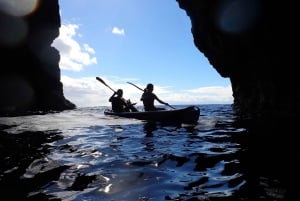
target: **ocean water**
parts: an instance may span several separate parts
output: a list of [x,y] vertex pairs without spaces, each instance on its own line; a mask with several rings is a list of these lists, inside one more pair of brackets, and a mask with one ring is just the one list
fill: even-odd
[[[286,137],[293,132],[298,132],[286,128],[278,129],[274,123],[264,126],[260,123],[250,126],[235,115],[231,105],[220,105],[198,105],[201,111],[199,119],[196,125],[163,125],[144,121],[106,116],[102,112],[108,107],[99,107],[81,108],[55,113],[14,117],[0,117],[0,188],[1,200],[17,201],[26,200],[31,201],[35,200],[94,201],[100,200],[111,201],[160,201],[167,200],[186,201],[243,200],[250,201],[289,200],[297,193],[299,178],[299,143],[287,141],[280,137],[274,137],[276,132]],[[178,108],[185,106],[174,106]]]

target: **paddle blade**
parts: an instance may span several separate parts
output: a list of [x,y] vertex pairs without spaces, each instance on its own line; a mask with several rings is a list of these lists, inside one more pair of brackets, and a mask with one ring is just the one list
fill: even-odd
[[96,79],[106,85],[106,84],[100,77],[96,77]]
[[114,92],[116,91],[113,89],[103,81],[100,77],[96,77],[96,79],[102,83],[109,88]]

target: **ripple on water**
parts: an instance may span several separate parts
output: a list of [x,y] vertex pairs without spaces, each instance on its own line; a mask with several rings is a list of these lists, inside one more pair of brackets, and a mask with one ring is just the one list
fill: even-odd
[[[7,195],[13,200],[52,200],[57,199],[74,201],[85,200],[208,200],[257,200],[261,201],[274,200],[282,201],[286,192],[286,185],[276,173],[281,172],[275,164],[279,162],[291,162],[283,155],[272,156],[273,150],[268,146],[269,151],[265,153],[252,151],[254,147],[249,139],[249,130],[235,122],[235,117],[227,106],[206,105],[201,107],[201,115],[197,125],[193,126],[164,125],[136,120],[108,117],[103,115],[103,108],[84,108],[58,113],[20,117],[10,117],[0,118],[0,124],[5,122],[7,126],[1,131],[0,140],[0,158],[2,162],[0,166],[0,189],[2,195]],[[258,140],[262,151],[266,144]],[[298,166],[290,165],[289,168],[296,170]],[[19,194],[12,193],[11,189]]]

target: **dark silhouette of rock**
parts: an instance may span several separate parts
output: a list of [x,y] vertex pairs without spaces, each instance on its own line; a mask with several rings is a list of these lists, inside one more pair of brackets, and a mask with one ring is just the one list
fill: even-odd
[[48,111],[52,110],[59,111],[67,109],[73,109],[77,106],[64,97],[62,84],[60,81],[60,70],[58,65],[60,57],[58,50],[51,46],[52,42],[59,34],[59,28],[61,24],[60,19],[58,0],[42,0],[35,6],[31,12],[27,13],[23,9],[31,6],[22,6],[17,10],[12,10],[10,6],[5,7],[5,2],[1,3],[0,14],[0,53],[1,57],[0,90],[1,95],[0,106],[0,115],[18,115],[26,113],[30,111]]
[[256,117],[263,116],[268,117],[272,117],[296,115],[299,113],[299,104],[300,100],[299,85],[297,78],[296,58],[291,48],[292,44],[296,44],[295,32],[293,28],[297,24],[295,14],[292,9],[297,7],[294,3],[285,3],[268,0],[263,1],[255,0],[230,0],[226,1],[220,0],[177,0],[180,8],[184,9],[191,20],[192,27],[191,29],[196,47],[206,56],[210,63],[222,77],[230,78],[231,81],[235,107],[242,115]]

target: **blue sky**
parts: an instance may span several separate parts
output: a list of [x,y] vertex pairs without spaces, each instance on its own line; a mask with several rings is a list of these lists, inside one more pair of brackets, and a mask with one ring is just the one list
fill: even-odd
[[210,64],[201,52],[194,46],[190,20],[183,9],[179,8],[176,0],[74,0],[60,0],[61,26],[59,36],[52,45],[60,51],[61,58],[60,62],[61,78],[64,88],[64,96],[79,107],[96,106],[105,106],[110,105],[108,99],[112,93],[110,89],[95,79],[96,75],[100,77],[111,87],[115,90],[121,87],[124,91],[124,98],[128,99],[141,105],[140,97],[142,92],[126,82],[131,82],[144,89],[147,83],[154,83],[154,91],[161,99],[170,104],[220,104],[233,102],[231,86],[228,78],[222,78]]

